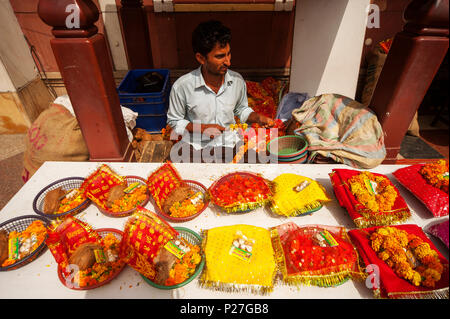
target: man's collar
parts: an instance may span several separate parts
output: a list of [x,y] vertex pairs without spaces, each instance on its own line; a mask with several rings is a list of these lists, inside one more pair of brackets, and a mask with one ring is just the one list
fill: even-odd
[[[199,88],[203,86],[207,87],[203,77],[201,70],[201,64],[196,71],[195,88]],[[227,85],[231,85],[233,83],[233,79],[227,69],[227,71],[225,74],[224,81]]]

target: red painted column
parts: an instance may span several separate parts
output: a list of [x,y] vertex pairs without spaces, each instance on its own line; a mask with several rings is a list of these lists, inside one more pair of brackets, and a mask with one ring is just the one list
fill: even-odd
[[151,47],[146,14],[144,9],[142,0],[121,0],[121,5],[118,9],[122,30],[129,67],[131,69],[149,69],[153,68],[153,63]]
[[405,25],[403,31],[395,36],[382,71],[371,102],[370,107],[377,115],[385,134],[385,143],[387,154],[384,164],[390,164],[395,163],[400,150],[400,146],[409,126],[446,54],[449,44],[449,0],[413,0],[408,6],[404,13]]
[[[38,6],[38,14],[45,23],[53,27],[52,32],[55,37],[50,42],[68,94],[90,154],[90,161],[128,161],[133,160],[134,153],[129,141],[127,135],[115,82],[113,76],[113,68],[112,63],[103,34],[99,34],[97,28],[94,24],[99,19],[99,12],[95,4],[90,0],[40,0]],[[77,13],[79,13],[79,25],[75,25],[77,20]]]

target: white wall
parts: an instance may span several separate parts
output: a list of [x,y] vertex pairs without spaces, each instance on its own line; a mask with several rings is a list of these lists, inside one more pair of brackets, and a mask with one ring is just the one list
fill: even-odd
[[117,7],[115,0],[99,0],[100,8],[103,17],[106,35],[110,48],[113,61],[114,69],[115,71],[124,70],[128,70],[128,65],[122,36],[122,32],[118,16]]
[[13,83],[12,82],[0,57],[0,92],[15,92],[16,90]]
[[[0,33],[1,37],[0,42],[0,58],[3,62],[3,66],[9,76],[11,81],[16,89],[17,89],[27,84],[38,76],[38,73],[31,55],[30,50],[10,3],[9,0],[0,0]],[[3,75],[0,75],[0,81],[4,80]],[[0,88],[2,88],[3,84],[0,84]]]
[[367,20],[366,8],[370,4],[370,0],[297,0],[294,33],[290,83],[289,92],[308,93],[311,97],[325,93],[334,93],[341,94],[354,99],[356,90]]

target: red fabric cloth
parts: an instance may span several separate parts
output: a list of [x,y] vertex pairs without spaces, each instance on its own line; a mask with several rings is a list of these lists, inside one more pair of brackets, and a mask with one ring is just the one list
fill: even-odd
[[[275,227],[283,250],[284,264],[283,274],[289,279],[289,277],[319,275],[332,275],[333,273],[358,272],[358,258],[357,253],[350,241],[345,228],[339,227],[320,225],[307,225],[299,226],[294,223],[290,222]],[[338,245],[333,247],[322,247],[314,242],[313,238],[317,233],[327,230],[336,241]]]
[[[398,277],[392,269],[383,261],[378,257],[376,252],[372,249],[369,238],[372,233],[377,229],[385,226],[380,226],[361,229],[350,230],[348,233],[353,243],[359,251],[360,256],[363,260],[366,266],[376,264],[379,268],[380,292],[382,298],[417,297],[424,297],[426,293],[433,293],[440,289],[447,289],[448,296],[449,279],[448,262],[445,258],[436,248],[419,226],[411,224],[402,225],[388,226],[397,228],[418,236],[427,243],[437,252],[440,260],[444,267],[444,271],[440,280],[436,283],[436,287],[433,289],[420,286],[415,286],[405,279]],[[372,288],[376,289],[377,287]]]
[[46,241],[48,247],[56,261],[63,269],[64,272],[70,257],[73,253],[81,244],[91,242],[98,242],[101,240],[101,236],[88,224],[78,219],[68,215],[64,220],[54,227],[49,228],[48,231],[49,236]]
[[123,238],[121,243],[119,255],[130,266],[148,278],[153,279],[156,274],[156,270],[154,266],[154,260],[157,256],[159,252],[167,243],[178,235],[178,232],[162,219],[152,212],[138,205],[136,212],[126,222],[123,233]]
[[110,192],[111,188],[118,185],[125,184],[126,186],[126,180],[121,176],[116,173],[106,164],[102,164],[96,171],[86,178],[80,188],[85,190],[86,196],[101,208],[106,209],[107,194]]
[[169,195],[171,191],[178,187],[182,184],[182,180],[180,175],[171,162],[167,162],[151,174],[147,179],[147,185],[150,193],[159,209],[162,211],[162,205]]
[[[397,188],[391,183],[398,195],[395,201],[393,208],[388,212],[378,212],[376,213],[372,212],[359,202],[352,193],[347,183],[350,178],[360,173],[360,171],[348,169],[333,169],[331,174],[329,174],[334,191],[339,203],[342,207],[346,208],[350,216],[354,221],[359,218],[367,219],[372,217],[375,218],[378,216],[382,219],[382,217],[392,217],[396,220],[395,214],[403,212],[409,216],[410,216],[410,211],[405,201],[400,194]],[[371,174],[383,177],[389,180],[385,175],[374,173]],[[388,225],[390,223],[386,221],[384,224]]]
[[435,187],[426,181],[424,177],[420,174],[420,170],[425,164],[418,164],[396,170],[393,174],[398,181],[421,201],[430,211],[435,217],[445,216],[449,215],[449,195],[440,189]]

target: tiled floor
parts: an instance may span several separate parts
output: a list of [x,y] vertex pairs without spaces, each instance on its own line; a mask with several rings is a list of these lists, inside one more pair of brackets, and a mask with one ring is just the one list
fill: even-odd
[[430,115],[426,115],[422,116],[419,116],[419,122],[420,132],[421,138],[436,150],[440,153],[447,159],[449,159],[449,125],[441,121],[437,122],[435,126],[431,126],[432,121],[433,123],[434,116]]

